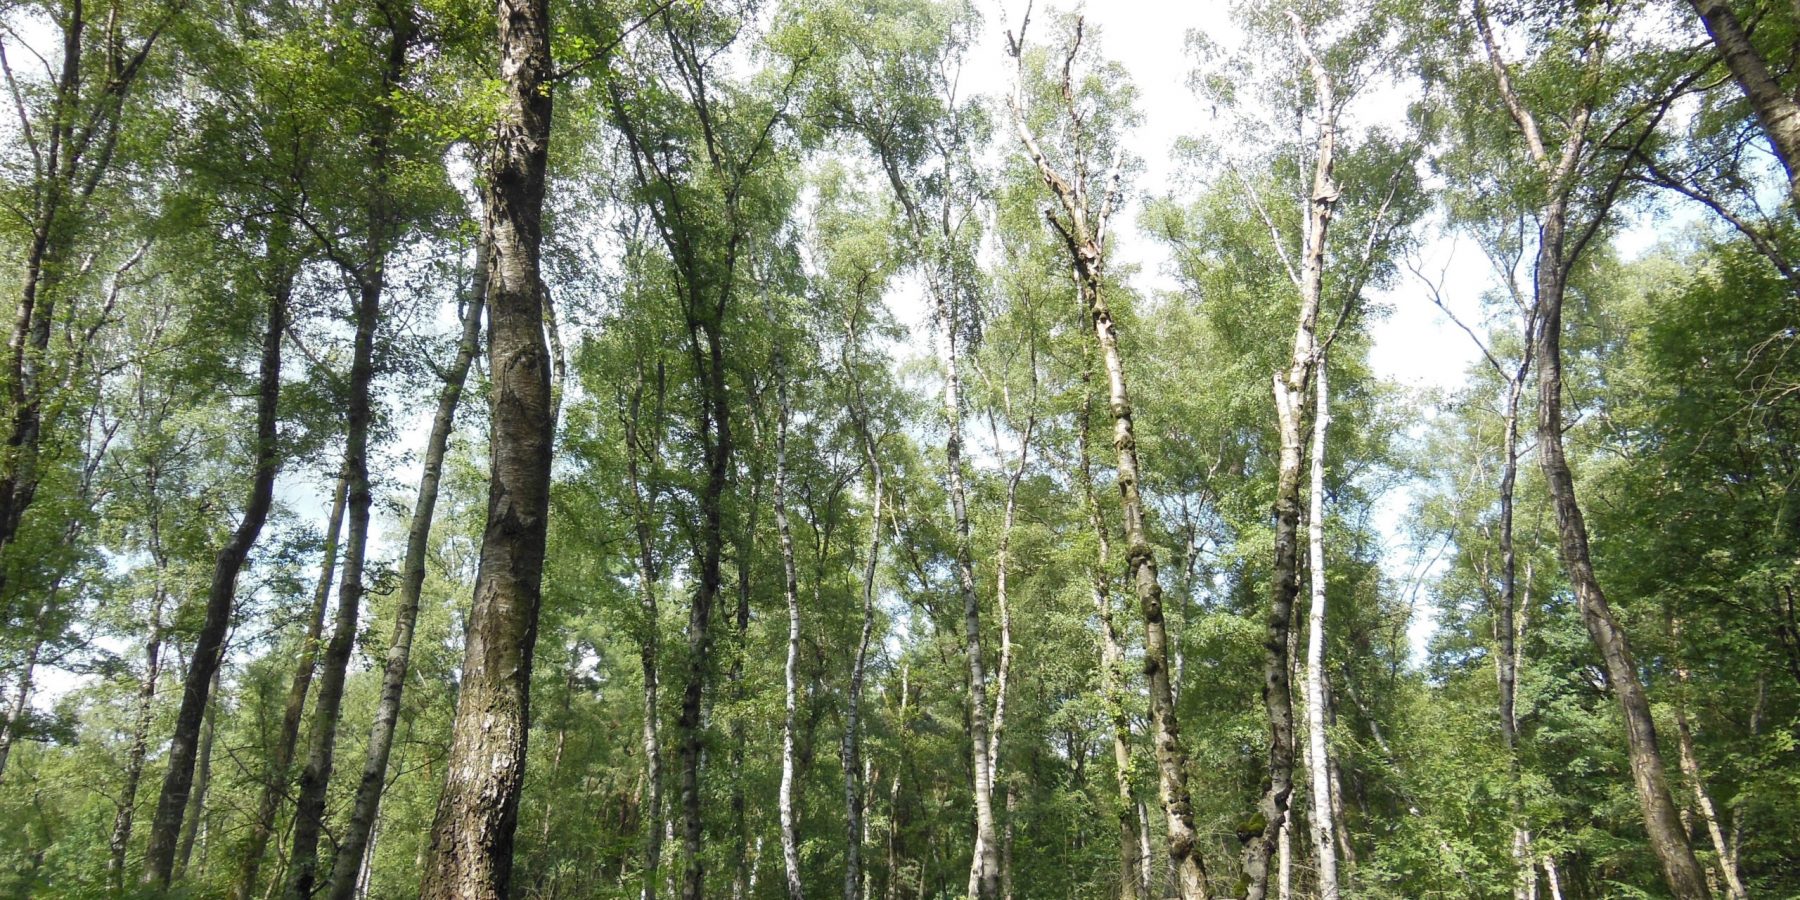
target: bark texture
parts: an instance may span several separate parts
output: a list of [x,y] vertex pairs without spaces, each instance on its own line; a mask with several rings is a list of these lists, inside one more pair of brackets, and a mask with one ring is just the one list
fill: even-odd
[[540,266],[541,224],[552,102],[549,7],[546,0],[500,0],[498,12],[501,81],[504,97],[487,166],[484,202],[491,228],[493,264],[489,291],[490,473],[489,501],[473,603],[467,627],[463,671],[446,770],[446,782],[435,815],[421,883],[421,895],[439,900],[499,900],[509,895],[513,840],[526,759],[531,665],[535,648],[545,549],[553,428],[549,356],[545,341]]
[[1775,80],[1768,63],[1752,43],[1741,22],[1726,0],[1689,0],[1692,6],[1701,19],[1732,75],[1742,89],[1789,177],[1790,198],[1800,209],[1800,150],[1800,103]]
[[1306,691],[1313,835],[1317,864],[1317,884],[1320,900],[1337,900],[1339,893],[1336,848],[1335,794],[1330,776],[1327,701],[1324,678],[1327,614],[1327,575],[1324,552],[1324,458],[1329,416],[1327,361],[1322,354],[1316,359],[1315,404],[1312,434],[1308,524],[1311,591],[1306,668]]
[[[1103,291],[1107,227],[1119,195],[1118,152],[1110,171],[1101,179],[1103,195],[1092,201],[1086,192],[1092,174],[1078,169],[1073,181],[1054,168],[1025,121],[1021,71],[1014,84],[1010,105],[1016,132],[1044,184],[1057,199],[1063,216],[1046,216],[1066,247],[1074,283],[1095,336],[1107,382],[1108,407],[1112,417],[1117,483],[1120,497],[1127,572],[1132,581],[1145,628],[1144,667],[1148,682],[1152,729],[1175,893],[1183,900],[1206,900],[1208,893],[1205,872],[1197,849],[1193,808],[1187,781],[1187,755],[1181,744],[1170,678],[1168,640],[1155,558],[1149,542],[1139,481],[1139,461],[1130,396],[1117,328]],[[1068,75],[1084,31],[1080,19],[1064,67],[1063,93],[1071,120],[1080,121]],[[1012,55],[1023,69],[1023,33],[1009,38]]]

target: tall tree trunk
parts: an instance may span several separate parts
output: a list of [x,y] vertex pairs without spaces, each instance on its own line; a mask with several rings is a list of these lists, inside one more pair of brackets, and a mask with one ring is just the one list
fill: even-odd
[[1561,333],[1565,280],[1571,264],[1563,258],[1567,200],[1564,194],[1547,206],[1540,223],[1540,247],[1536,264],[1537,299],[1542,324],[1538,337],[1539,380],[1538,452],[1556,514],[1561,555],[1587,629],[1604,662],[1609,684],[1623,711],[1631,768],[1648,838],[1669,887],[1678,900],[1706,900],[1710,895],[1669,791],[1650,706],[1624,632],[1613,615],[1592,566],[1587,529],[1563,446]]
[[[1310,47],[1297,17],[1294,36],[1311,70],[1318,116],[1313,177],[1305,209],[1300,271],[1289,271],[1300,293],[1300,308],[1289,363],[1272,377],[1280,444],[1275,501],[1275,553],[1272,596],[1267,628],[1263,698],[1270,729],[1270,749],[1267,784],[1256,815],[1242,830],[1245,836],[1244,869],[1248,881],[1247,900],[1263,900],[1267,892],[1269,856],[1288,817],[1293,781],[1294,724],[1291,695],[1288,633],[1299,588],[1298,524],[1300,516],[1301,470],[1304,458],[1303,427],[1305,397],[1322,347],[1317,335],[1328,235],[1340,192],[1333,178],[1338,110],[1330,77]],[[1333,852],[1327,844],[1322,855]]]
[[1327,577],[1324,547],[1324,457],[1329,414],[1327,359],[1322,353],[1315,359],[1315,405],[1312,434],[1308,524],[1311,592],[1306,670],[1306,689],[1313,834],[1318,867],[1317,875],[1320,900],[1339,900],[1336,852],[1334,804],[1330,773],[1324,671],[1327,616]]
[[423,897],[496,900],[508,896],[518,807],[526,760],[531,665],[536,641],[545,548],[554,421],[550,406],[550,363],[545,341],[540,258],[542,215],[553,89],[548,0],[499,0],[498,15],[502,101],[484,187],[484,208],[491,227],[493,263],[489,290],[490,494],[473,602],[468,620],[463,672],[446,766],[446,783],[436,810],[421,886]]
[[195,759],[216,673],[221,665],[225,638],[235,604],[236,582],[272,506],[274,484],[280,460],[277,442],[277,414],[280,389],[281,350],[295,270],[281,255],[287,253],[284,230],[278,224],[268,243],[271,267],[259,373],[253,477],[248,501],[234,534],[217,553],[202,624],[191,655],[163,782],[146,849],[143,883],[154,888],[167,888],[173,872],[181,824],[193,784]]
[[[998,613],[1000,630],[1000,653],[996,673],[994,711],[989,736],[988,757],[993,780],[997,782],[1001,740],[1004,731],[1007,698],[1013,654],[1011,622],[1007,575],[1010,558],[1011,537],[1016,519],[1018,486],[1027,468],[1031,442],[1036,423],[1036,340],[1029,340],[1027,365],[1031,379],[1033,404],[1021,434],[1019,459],[1008,475],[1001,527],[995,556],[996,582],[995,605]],[[969,895],[976,896],[978,888],[979,867],[971,865]],[[1002,393],[1009,416],[1011,411],[1011,392],[1002,384]],[[1000,444],[998,425],[990,416],[996,449]],[[1002,892],[1005,893],[1006,865],[1002,858]]]
[[[1509,381],[1504,425],[1499,534],[1502,563],[1500,600],[1495,631],[1499,647],[1495,655],[1500,697],[1500,724],[1503,746],[1507,756],[1510,810],[1513,821],[1514,900],[1526,900],[1535,893],[1536,877],[1529,830],[1525,817],[1521,767],[1519,755],[1516,700],[1521,652],[1519,642],[1521,628],[1518,607],[1517,555],[1515,545],[1515,492],[1518,464],[1518,418],[1525,381],[1531,363],[1531,350],[1527,348]],[[1528,348],[1532,339],[1533,320],[1528,315],[1525,338]]]
[[1775,80],[1766,61],[1750,40],[1746,31],[1726,0],[1690,0],[1729,69],[1748,99],[1757,118],[1789,177],[1790,198],[1800,210],[1800,144],[1800,104]]
[[[413,30],[411,5],[384,0],[378,5],[387,33],[379,96],[373,107],[367,142],[369,154],[366,255],[355,268],[339,261],[359,286],[347,408],[346,472],[347,476],[348,538],[333,632],[326,648],[314,710],[308,757],[300,776],[287,896],[292,900],[309,900],[318,888],[318,841],[323,827],[343,696],[361,608],[373,489],[368,471],[369,439],[373,415],[374,346],[385,285],[387,251],[396,237],[396,225],[388,197],[395,113],[390,94],[398,89],[404,77]],[[350,889],[361,859],[348,856],[345,875]]]
[[252,823],[234,890],[235,900],[253,900],[259,885],[259,871],[268,841],[272,834],[281,802],[287,797],[291,779],[291,767],[306,700],[316,667],[318,647],[336,565],[339,534],[345,509],[348,473],[345,468],[335,485],[322,548],[321,568],[308,621],[283,708],[283,715],[270,756],[255,819]]
[[[1592,108],[1584,102],[1575,105],[1558,155],[1553,159],[1534,118],[1515,90],[1482,1],[1476,0],[1472,12],[1502,101],[1522,133],[1527,152],[1545,180],[1544,200],[1538,212],[1538,243],[1533,269],[1536,323],[1535,351],[1538,367],[1538,455],[1556,515],[1560,554],[1586,627],[1605,664],[1608,681],[1622,708],[1633,777],[1648,837],[1670,889],[1679,900],[1704,900],[1710,895],[1669,791],[1651,711],[1624,633],[1615,618],[1593,570],[1587,531],[1563,445],[1561,336],[1566,281],[1598,220],[1568,247],[1569,212],[1579,163],[1587,154]],[[1595,216],[1606,215],[1622,172],[1596,202]],[[1604,54],[1594,53],[1589,66],[1598,65]]]
[[[868,837],[866,785],[871,779],[867,777],[862,755],[861,710],[867,659],[875,624],[875,591],[881,541],[883,474],[876,437],[870,432],[860,382],[853,379],[851,413],[863,447],[871,503],[869,542],[862,575],[861,626],[847,693],[841,754],[845,788],[846,838],[844,900],[864,900],[868,882],[862,856]],[[853,320],[849,325],[843,360],[846,372],[853,372],[850,355],[858,341]],[[897,790],[900,765],[895,766]],[[890,893],[893,876],[890,857]],[[892,828],[890,807],[890,850]]]
[[945,340],[946,377],[943,396],[947,433],[945,448],[951,506],[954,521],[955,575],[963,610],[965,655],[969,674],[971,751],[976,822],[971,896],[986,900],[997,900],[1000,888],[998,846],[992,801],[994,772],[990,752],[990,727],[986,671],[982,644],[980,607],[974,575],[972,541],[963,476],[959,337],[963,325],[942,285],[934,292],[939,326]]
[[491,262],[487,230],[485,223],[477,243],[472,286],[463,311],[462,330],[455,359],[445,373],[423,459],[423,469],[413,509],[402,566],[402,581],[376,710],[349,821],[341,834],[330,886],[331,900],[348,900],[355,896],[361,862],[368,851],[386,781],[388,766],[401,707],[426,571],[427,555],[444,460],[466,378],[479,347]]
[[[1111,591],[1110,534],[1093,485],[1089,447],[1092,392],[1085,395],[1078,437],[1081,484],[1098,547],[1090,573],[1097,619],[1099,624],[1101,693],[1111,725],[1120,863],[1118,900],[1138,900],[1140,890],[1148,891],[1147,871],[1141,873],[1138,805],[1133,794],[1131,773],[1130,718],[1125,705],[1124,684],[1127,680],[1119,636],[1115,624]],[[1091,379],[1091,370],[1084,374],[1084,380]]]
[[795,801],[795,734],[798,693],[797,670],[801,629],[796,568],[786,500],[786,455],[789,414],[785,381],[778,362],[776,366],[778,413],[773,490],[773,506],[784,570],[784,597],[787,611],[788,631],[785,666],[784,722],[782,736],[781,776],[778,802],[779,820],[786,889],[789,900],[804,900],[805,892],[801,881]]
[[699,501],[701,516],[696,584],[687,627],[687,669],[677,726],[680,739],[678,750],[679,789],[682,806],[682,900],[704,900],[705,876],[702,852],[704,836],[700,774],[704,740],[703,700],[711,664],[711,616],[721,589],[721,561],[726,530],[724,500],[730,484],[733,446],[723,336],[722,307],[691,321],[688,340],[703,392],[697,423],[707,475]]
[[883,476],[874,443],[871,439],[868,443],[871,499],[870,542],[863,572],[862,621],[858,644],[852,667],[846,703],[842,748],[842,763],[845,779],[846,837],[845,900],[862,900],[867,891],[867,880],[861,853],[868,840],[868,824],[865,818],[865,786],[867,782],[861,748],[861,706],[868,649],[873,637],[875,580],[879,555]]
[[[1130,397],[1116,324],[1103,293],[1106,231],[1119,193],[1118,159],[1102,183],[1105,194],[1092,210],[1086,190],[1091,174],[1080,170],[1073,181],[1057,171],[1044,154],[1024,118],[1025,105],[1022,98],[1023,34],[1011,41],[1011,52],[1021,70],[1014,83],[1010,104],[1015,129],[1043,182],[1059,200],[1064,219],[1049,217],[1068,251],[1073,280],[1094,332],[1108,382],[1108,402],[1114,425],[1113,444],[1117,456],[1116,480],[1120,494],[1126,560],[1145,627],[1144,669],[1147,677],[1153,741],[1160,774],[1159,782],[1176,893],[1183,900],[1207,900],[1206,875],[1196,845],[1193,807],[1187,783],[1187,753],[1181,745],[1169,668],[1168,639],[1155,557],[1149,541],[1140,492],[1139,462]],[[1061,95],[1072,105],[1074,94],[1066,82]],[[1075,47],[1079,47],[1081,23],[1078,19]],[[1069,117],[1078,122],[1080,114],[1071,107]],[[1067,80],[1071,57],[1062,68]]]
[[381,280],[377,274],[361,286],[349,387],[345,465],[348,531],[332,633],[325,649],[313,711],[307,758],[299,779],[287,891],[290,900],[309,900],[315,890],[318,873],[317,852],[326,810],[326,796],[333,767],[339,716],[355,641],[362,597],[372,501],[372,488],[368,465],[369,432],[371,427],[374,336],[379,319]]

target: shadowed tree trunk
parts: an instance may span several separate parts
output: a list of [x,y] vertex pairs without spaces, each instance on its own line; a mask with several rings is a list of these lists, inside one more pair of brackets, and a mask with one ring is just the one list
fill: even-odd
[[[325,650],[314,711],[308,756],[299,781],[287,895],[292,900],[309,900],[318,888],[318,842],[323,828],[343,697],[361,609],[372,500],[372,486],[368,468],[370,432],[372,427],[375,336],[380,323],[388,250],[397,235],[388,193],[393,161],[391,144],[396,114],[390,97],[404,78],[413,29],[411,6],[386,0],[376,6],[387,35],[379,84],[381,92],[370,115],[369,152],[366,257],[355,265],[333,252],[333,257],[357,285],[356,324],[348,390],[346,455],[348,536],[333,632]],[[348,857],[346,878],[354,879],[361,859]]]
[[463,671],[446,765],[446,782],[437,807],[421,881],[421,896],[465,900],[501,900],[509,895],[513,841],[526,760],[531,666],[536,641],[546,537],[553,430],[549,356],[545,341],[540,255],[543,201],[552,104],[549,7],[546,0],[501,0],[498,7],[501,102],[483,190],[493,258],[489,289],[490,477],[488,510],[465,646]]
[[210,703],[212,684],[221,665],[225,639],[235,604],[237,578],[269,514],[280,457],[277,442],[277,412],[280,389],[281,350],[295,270],[286,255],[286,232],[278,223],[268,241],[271,268],[259,370],[252,484],[243,516],[228,542],[218,551],[202,622],[184,682],[182,700],[168,754],[167,767],[146,850],[143,882],[153,888],[167,888],[172,875],[182,821],[194,780],[194,768],[204,719]]

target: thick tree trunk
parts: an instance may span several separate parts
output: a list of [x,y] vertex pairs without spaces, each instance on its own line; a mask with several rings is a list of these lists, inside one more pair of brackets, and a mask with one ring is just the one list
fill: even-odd
[[346,469],[336,482],[324,537],[320,572],[308,621],[283,708],[283,716],[270,755],[255,819],[252,823],[234,890],[235,900],[253,900],[259,887],[259,871],[268,841],[272,834],[281,802],[289,795],[292,763],[306,700],[316,667],[318,647],[336,566],[339,534],[345,509],[348,473]]
[[1651,848],[1659,862],[1666,882],[1678,900],[1706,900],[1710,895],[1669,791],[1651,709],[1623,630],[1614,617],[1591,563],[1588,534],[1563,446],[1561,333],[1565,280],[1569,265],[1563,257],[1567,199],[1558,199],[1547,207],[1540,221],[1540,247],[1536,264],[1536,293],[1541,322],[1536,355],[1539,361],[1537,434],[1539,458],[1555,509],[1562,560],[1587,629],[1603,660],[1611,688],[1623,711],[1632,774]]
[[[217,553],[202,625],[191,655],[163,782],[146,851],[143,883],[154,888],[167,888],[173,873],[178,838],[194,777],[194,767],[204,719],[211,700],[211,688],[222,662],[224,643],[235,603],[236,580],[270,512],[279,460],[277,441],[277,412],[280,389],[281,348],[295,272],[285,260],[273,259],[260,365],[255,442],[255,466],[248,502],[233,536]],[[285,242],[273,237],[269,243],[271,258],[286,252]]]
[[389,758],[400,713],[425,576],[430,536],[445,456],[469,368],[478,351],[489,278],[488,230],[485,226],[477,244],[472,287],[465,306],[457,355],[444,376],[423,459],[423,469],[408,530],[400,593],[382,679],[381,691],[349,820],[338,841],[338,859],[333,870],[330,888],[331,900],[350,900],[356,893],[357,874],[368,851],[386,781]]
[[493,263],[489,292],[490,492],[477,581],[468,622],[463,669],[443,789],[436,812],[421,884],[421,896],[462,900],[501,900],[509,895],[513,841],[526,760],[531,665],[535,648],[544,561],[554,420],[550,408],[550,363],[545,342],[540,266],[541,225],[552,103],[549,6],[546,0],[499,0],[498,18],[503,98],[484,189],[484,207],[491,226]]
[[[805,894],[800,875],[795,792],[795,737],[798,690],[797,670],[801,629],[796,568],[786,500],[786,453],[789,416],[785,381],[777,381],[778,413],[773,490],[773,504],[784,573],[784,597],[787,611],[788,631],[785,667],[784,722],[782,736],[781,775],[778,803],[779,820],[786,889],[789,900],[804,900]],[[777,363],[776,379],[783,378]]]
[[1746,31],[1726,0],[1690,0],[1729,69],[1746,96],[1789,177],[1791,198],[1800,209],[1800,141],[1800,104],[1776,81],[1763,57],[1751,42]]
[[1317,862],[1319,900],[1338,900],[1339,892],[1337,869],[1335,807],[1330,774],[1324,673],[1327,600],[1326,567],[1324,553],[1324,456],[1329,413],[1326,357],[1319,355],[1315,361],[1315,407],[1312,434],[1308,525],[1311,585],[1306,678],[1306,691],[1313,833]]

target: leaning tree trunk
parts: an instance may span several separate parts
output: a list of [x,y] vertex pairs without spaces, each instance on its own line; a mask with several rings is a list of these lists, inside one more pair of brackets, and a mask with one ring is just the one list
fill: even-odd
[[[154,888],[167,888],[172,875],[182,821],[193,784],[195,760],[214,679],[221,665],[225,637],[235,605],[236,580],[270,512],[279,458],[277,427],[282,342],[295,271],[285,260],[276,259],[268,292],[257,399],[254,475],[244,514],[228,542],[218,551],[201,628],[192,652],[168,757],[167,767],[146,850],[143,883]],[[269,243],[272,255],[286,252],[285,244],[275,237]]]
[[[1719,869],[1724,879],[1730,900],[1746,900],[1746,894],[1736,862],[1735,853],[1721,826],[1715,806],[1706,787],[1704,774],[1700,768],[1684,697],[1675,706],[1675,721],[1677,729],[1679,762],[1684,776],[1689,783],[1696,807],[1704,820],[1709,837],[1718,856]],[[1685,694],[1687,678],[1685,666],[1675,672]]]
[[434,819],[421,882],[422,897],[497,900],[509,896],[513,840],[526,761],[531,665],[535,648],[545,551],[553,431],[549,355],[545,342],[540,261],[542,215],[552,104],[549,4],[547,0],[499,0],[498,21],[503,96],[484,188],[484,207],[491,225],[493,264],[489,291],[490,493],[477,579],[467,627],[463,672],[446,765],[446,781]]
[[1800,104],[1777,82],[1764,58],[1751,42],[1744,28],[1726,0],[1690,0],[1733,76],[1748,99],[1762,128],[1770,140],[1789,177],[1790,197],[1800,210],[1800,144]]
[[331,900],[352,900],[356,895],[361,862],[371,848],[370,842],[386,781],[388,765],[400,713],[425,576],[430,537],[445,455],[466,378],[478,349],[489,278],[487,227],[477,244],[473,283],[463,314],[462,329],[457,354],[444,377],[425,450],[422,473],[410,523],[402,569],[402,582],[376,710],[350,817],[340,838],[330,886]]
[[1109,385],[1109,404],[1114,421],[1113,443],[1117,454],[1117,481],[1121,497],[1127,561],[1145,624],[1145,668],[1150,690],[1151,719],[1167,825],[1170,859],[1176,875],[1179,896],[1187,900],[1204,900],[1208,896],[1203,869],[1196,844],[1193,810],[1187,783],[1187,754],[1181,745],[1168,668],[1167,638],[1154,554],[1149,543],[1139,488],[1139,464],[1129,392],[1115,324],[1101,291],[1100,255],[1092,244],[1078,257],[1081,291],[1100,346]]
[[1324,546],[1324,455],[1329,415],[1327,361],[1322,354],[1315,359],[1315,407],[1312,434],[1308,523],[1311,590],[1306,670],[1306,706],[1311,783],[1312,823],[1320,900],[1339,900],[1335,836],[1334,805],[1330,771],[1324,679],[1327,591]]
[[209,703],[203,722],[203,733],[199,747],[194,786],[189,799],[179,839],[173,874],[175,880],[183,879],[188,868],[194,846],[203,826],[205,804],[210,784],[210,771],[216,734],[217,696],[222,669],[215,672],[212,688],[213,699]]
[[348,473],[346,469],[335,485],[322,548],[321,570],[300,651],[284,702],[283,715],[266,770],[255,819],[251,825],[234,890],[235,900],[254,900],[259,886],[259,871],[281,803],[289,795],[290,771],[306,700],[316,666],[318,645],[335,570],[339,535],[345,508]]
[[[1151,721],[1170,860],[1178,896],[1184,900],[1206,900],[1208,895],[1204,868],[1198,852],[1192,800],[1188,789],[1188,756],[1181,744],[1169,667],[1168,638],[1154,553],[1149,542],[1139,482],[1139,462],[1130,397],[1116,324],[1103,293],[1106,231],[1119,194],[1118,155],[1103,184],[1104,195],[1092,209],[1087,191],[1091,173],[1079,168],[1073,181],[1057,171],[1045,155],[1026,122],[1023,96],[1023,35],[1008,41],[1019,70],[1009,103],[1016,132],[1046,187],[1055,195],[1065,218],[1047,217],[1064,243],[1079,298],[1092,326],[1108,382],[1108,401],[1113,423],[1117,486],[1120,494],[1127,570],[1131,574],[1145,629],[1144,668],[1147,677]],[[1070,119],[1080,120],[1066,80],[1062,92]],[[1064,78],[1068,79],[1072,57],[1064,64]]]
[[1562,559],[1586,627],[1604,662],[1609,684],[1623,711],[1632,774],[1650,844],[1668,885],[1678,900],[1705,900],[1711,895],[1683,828],[1668,787],[1650,705],[1625,634],[1613,614],[1592,566],[1587,529],[1563,445],[1561,332],[1568,262],[1563,258],[1567,203],[1566,194],[1548,205],[1540,220],[1540,247],[1536,264],[1536,290],[1541,320],[1537,343],[1539,404],[1537,431],[1539,457],[1555,510]]

